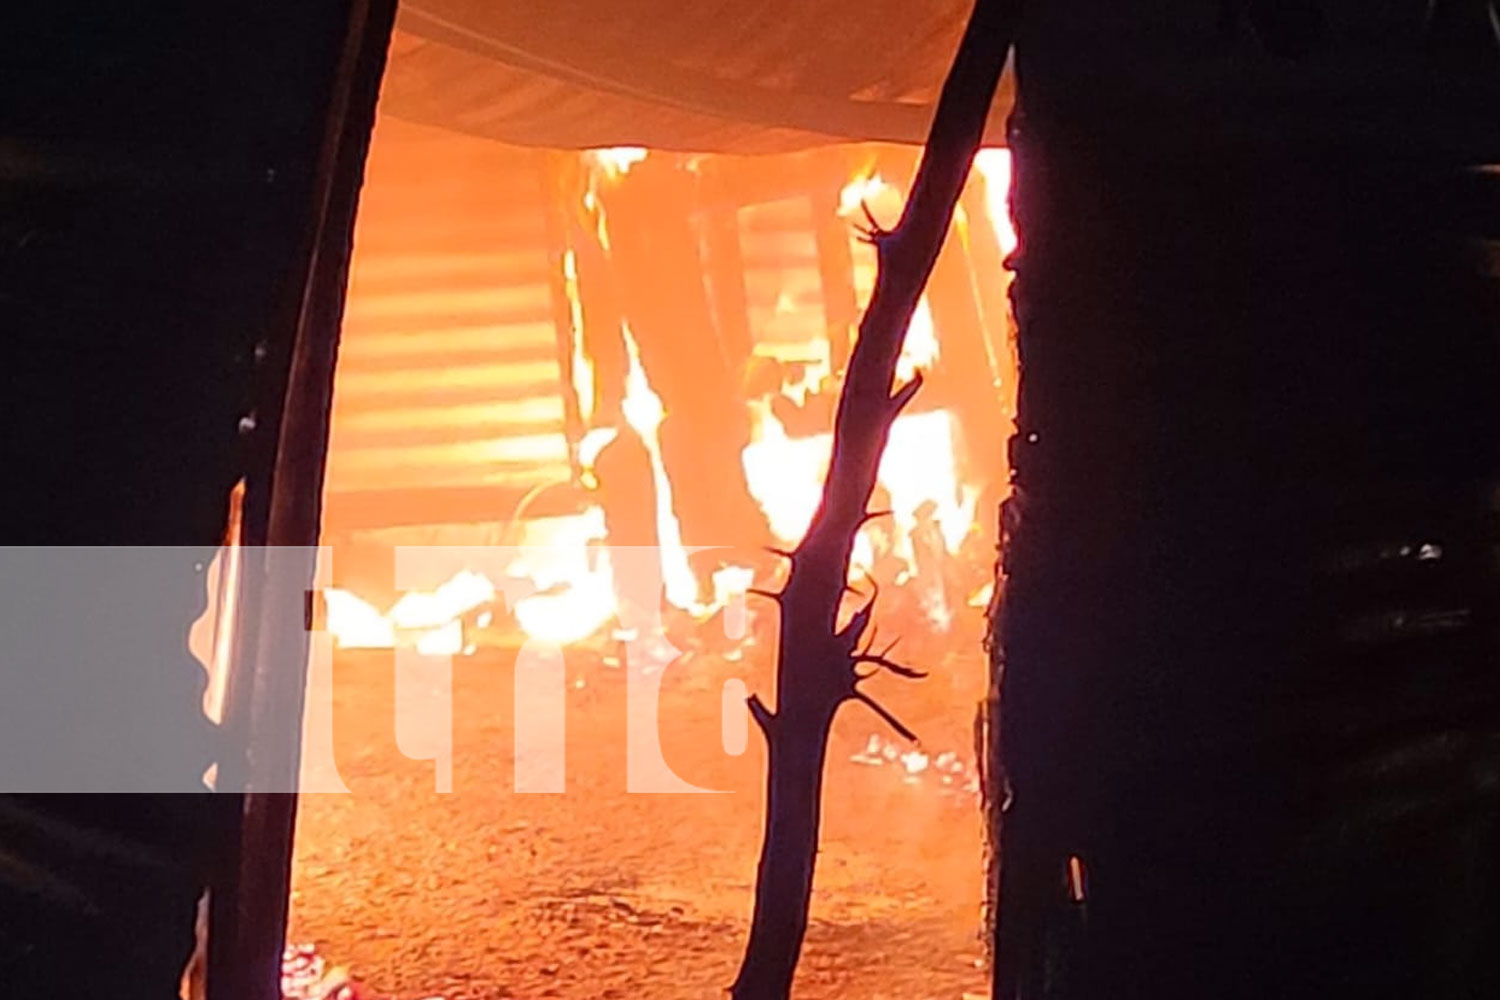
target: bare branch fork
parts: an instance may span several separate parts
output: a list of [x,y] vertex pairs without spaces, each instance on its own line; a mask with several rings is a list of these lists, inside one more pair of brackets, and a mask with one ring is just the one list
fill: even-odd
[[876,247],[878,268],[874,290],[860,325],[836,415],[831,462],[820,505],[803,540],[793,551],[780,553],[792,562],[788,582],[781,593],[762,593],[778,602],[781,614],[774,712],[754,695],[748,707],[768,746],[766,825],[757,875],[754,915],[744,958],[731,992],[733,1000],[787,1000],[806,929],[819,832],[821,785],[831,723],[844,701],[861,701],[904,737],[915,742],[915,734],[858,686],[881,669],[909,679],[924,675],[889,659],[890,647],[873,653],[874,633],[870,629],[876,593],[839,628],[837,615],[846,590],[850,557],[859,527],[882,512],[866,512],[892,423],[922,385],[920,375],[893,391],[896,365],[906,331],[935,262],[982,134],[1014,30],[1019,0],[977,0],[940,97],[913,188],[898,225],[887,231],[868,213],[864,237]]

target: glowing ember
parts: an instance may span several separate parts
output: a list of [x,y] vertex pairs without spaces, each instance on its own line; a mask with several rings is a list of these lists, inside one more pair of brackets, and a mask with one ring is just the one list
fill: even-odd
[[908,774],[920,774],[928,768],[930,761],[929,756],[919,750],[912,750],[901,755],[900,760],[902,765]]
[[288,944],[282,955],[280,991],[284,1000],[355,1000],[357,993],[348,970],[342,966],[330,966],[312,944]]
[[853,763],[883,769],[899,776],[903,784],[927,786],[946,798],[968,802],[980,793],[978,770],[955,751],[947,750],[931,755],[920,749],[908,750],[878,732],[869,736],[863,748],[848,759]]

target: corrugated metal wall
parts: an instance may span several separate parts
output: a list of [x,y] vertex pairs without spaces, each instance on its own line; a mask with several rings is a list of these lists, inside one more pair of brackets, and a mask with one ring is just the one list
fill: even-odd
[[736,213],[752,342],[756,353],[792,360],[826,360],[827,331],[811,200],[805,196],[744,207]]
[[329,527],[372,527],[413,520],[408,511],[428,510],[430,520],[504,519],[512,499],[538,483],[569,478],[561,370],[553,306],[539,153],[383,118],[377,125],[361,201],[337,374],[327,481]]

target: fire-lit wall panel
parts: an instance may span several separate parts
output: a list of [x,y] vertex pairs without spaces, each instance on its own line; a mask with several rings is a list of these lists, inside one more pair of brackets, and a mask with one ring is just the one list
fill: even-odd
[[737,212],[749,322],[755,353],[786,360],[826,360],[826,324],[812,205],[807,196],[748,206]]
[[[430,519],[504,519],[514,498],[538,483],[569,478],[562,381],[549,272],[548,243],[539,160],[534,152],[382,118],[375,131],[360,208],[337,372],[327,482],[330,527],[381,527],[407,519],[399,511],[421,507]],[[463,514],[446,512],[442,494],[471,491]]]

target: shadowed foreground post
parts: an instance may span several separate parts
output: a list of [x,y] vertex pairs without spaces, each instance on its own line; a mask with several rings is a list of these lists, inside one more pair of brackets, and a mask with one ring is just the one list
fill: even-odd
[[875,595],[839,630],[837,620],[856,532],[874,512],[866,512],[891,424],[920,387],[920,376],[892,393],[895,368],[907,327],[937,256],[975,153],[1008,50],[1016,5],[1010,0],[978,0],[941,94],[921,166],[899,224],[889,231],[872,224],[867,236],[877,249],[879,270],[869,305],[861,323],[836,417],[831,463],[819,508],[803,541],[789,554],[791,569],[786,589],[774,596],[781,608],[775,712],[753,695],[748,705],[768,744],[766,826],[757,875],[754,916],[743,962],[731,992],[735,1000],[777,1000],[788,996],[806,929],[819,832],[822,774],[832,719],[844,701],[861,701],[910,739],[912,733],[859,689],[863,668],[921,677],[861,643],[874,611]]
[[[1067,0],[1028,24],[1017,43],[1018,106],[1012,125],[1019,255],[1014,289],[1023,373],[1005,537],[1007,579],[997,674],[1003,673],[1001,734],[1010,802],[1004,816],[996,1000],[1475,997],[1500,995],[1493,945],[1500,922],[1495,846],[1500,824],[1500,620],[1496,485],[1500,482],[1500,279],[1491,250],[1500,226],[1500,190],[1494,170],[1470,167],[1500,160],[1500,58],[1457,89],[1458,54],[1361,4],[1319,0],[1334,30],[1327,36],[1268,16],[1298,5],[1250,5],[1265,18],[1216,46],[1211,27],[1167,4],[1131,11],[1108,0]],[[1130,30],[1097,30],[1112,15]]]

